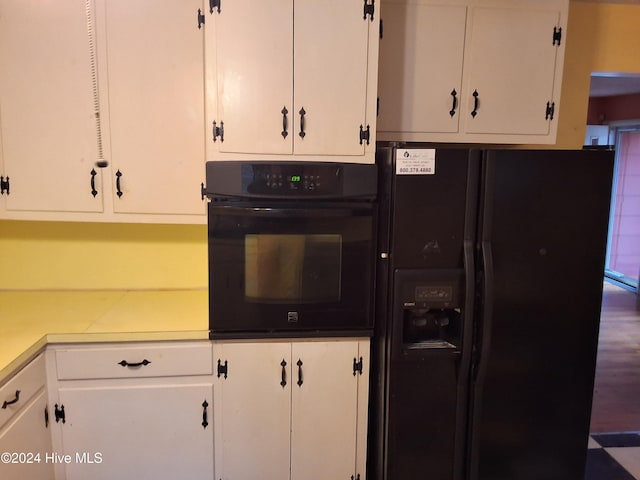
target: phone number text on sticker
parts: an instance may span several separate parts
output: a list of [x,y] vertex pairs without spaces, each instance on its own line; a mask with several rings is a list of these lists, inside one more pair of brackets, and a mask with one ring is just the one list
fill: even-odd
[[433,174],[433,168],[431,167],[401,167],[397,168],[397,174]]
[[396,175],[435,175],[435,163],[436,149],[398,149],[396,152],[396,167],[395,171]]

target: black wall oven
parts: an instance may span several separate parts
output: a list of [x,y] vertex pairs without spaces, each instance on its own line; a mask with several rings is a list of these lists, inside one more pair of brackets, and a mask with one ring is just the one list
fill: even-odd
[[272,336],[347,335],[371,335],[373,329],[372,300],[375,254],[375,201],[377,178],[375,165],[303,162],[224,162],[207,162],[208,230],[209,277],[209,324],[212,338]]

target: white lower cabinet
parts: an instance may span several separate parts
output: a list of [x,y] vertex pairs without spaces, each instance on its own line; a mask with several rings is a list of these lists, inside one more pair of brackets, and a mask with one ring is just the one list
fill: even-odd
[[[56,466],[56,478],[71,480],[125,478],[139,480],[151,480],[183,478],[210,480],[214,478],[213,414],[214,410],[211,343],[204,341],[191,345],[183,343],[120,347],[111,345],[92,348],[54,348],[49,353],[52,396],[54,451],[60,456]],[[69,368],[73,362],[84,367],[75,371]]]
[[0,477],[4,480],[16,480],[33,479],[44,480],[53,479],[53,466],[51,460],[51,439],[46,425],[45,412],[47,405],[46,391],[42,391],[28,403],[10,424],[0,431],[0,452],[4,455],[10,455],[0,463]]
[[193,479],[213,479],[213,438],[211,421],[212,403],[212,387],[211,383],[185,384],[167,382],[160,385],[144,385],[118,384],[110,386],[60,388],[58,395],[59,402],[65,407],[65,424],[60,426],[62,443],[61,455],[71,455],[70,462],[65,464],[66,480],[127,478],[139,480],[174,479],[186,476]]
[[47,410],[47,393],[45,389],[45,380],[44,358],[39,356],[0,388],[0,453],[2,457],[0,464],[0,479],[5,480],[21,480],[28,479],[49,480],[54,478],[53,465],[46,459],[52,450],[50,430],[50,421]]
[[151,342],[48,346],[46,351],[0,387],[0,451],[15,455],[15,463],[0,462],[0,479],[9,480],[29,478],[49,480],[109,480],[113,479],[156,480],[184,478],[195,480],[290,480],[365,479],[370,345],[368,338],[333,339]]
[[340,340],[290,341],[218,342],[215,349],[218,368],[216,395],[216,478],[222,480],[262,478],[267,479],[365,479],[366,435],[368,396],[369,339]]

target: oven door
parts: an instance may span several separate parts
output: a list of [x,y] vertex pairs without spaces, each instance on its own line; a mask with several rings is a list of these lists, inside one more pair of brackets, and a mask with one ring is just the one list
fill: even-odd
[[278,335],[284,333],[349,335],[356,331],[360,334],[368,334],[372,328],[371,297],[373,285],[374,247],[374,206],[369,203],[347,204],[292,204],[260,205],[229,202],[211,202],[208,210],[210,326],[212,337]]

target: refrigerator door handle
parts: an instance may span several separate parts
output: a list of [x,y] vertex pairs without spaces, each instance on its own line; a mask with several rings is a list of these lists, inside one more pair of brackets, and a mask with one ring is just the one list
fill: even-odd
[[472,410],[470,426],[469,463],[469,479],[477,480],[478,476],[479,452],[479,432],[478,428],[482,414],[482,393],[487,373],[491,342],[494,292],[494,270],[491,241],[483,240],[481,244],[481,251],[484,268],[482,295],[481,335],[480,336],[479,355],[477,359],[473,391]]
[[494,276],[493,259],[491,242],[486,240],[481,242],[481,249],[484,268],[482,296],[482,322],[481,326],[482,330],[480,341],[479,357],[477,364],[477,370],[476,385],[481,387],[485,379],[487,370],[488,356],[491,348],[493,307],[494,291]]

